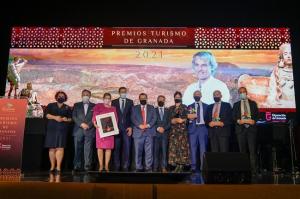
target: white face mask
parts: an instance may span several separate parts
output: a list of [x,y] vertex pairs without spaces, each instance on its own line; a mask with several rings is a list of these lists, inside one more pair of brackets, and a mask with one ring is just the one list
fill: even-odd
[[127,94],[125,93],[121,93],[120,96],[123,100],[124,99],[127,97]]
[[83,103],[88,103],[90,98],[89,96],[83,96],[82,99]]

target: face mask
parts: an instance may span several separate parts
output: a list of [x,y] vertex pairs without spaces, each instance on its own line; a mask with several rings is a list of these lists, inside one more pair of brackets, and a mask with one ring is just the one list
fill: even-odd
[[217,102],[218,102],[222,99],[219,97],[214,97],[214,101]]
[[90,98],[89,96],[83,96],[82,99],[83,103],[88,103]]
[[194,100],[197,102],[199,102],[201,98],[200,96],[194,96]]
[[175,103],[181,103],[182,101],[182,99],[175,99]]
[[109,105],[110,101],[110,99],[105,99],[103,100],[104,104]]
[[64,103],[65,102],[65,98],[63,97],[58,97],[57,102],[60,103]]
[[121,93],[120,96],[123,100],[124,99],[127,97],[127,94],[125,93]]
[[247,97],[246,93],[241,93],[240,95],[240,99],[244,100],[248,98]]
[[146,105],[147,101],[145,100],[140,100],[140,104],[142,105]]
[[158,105],[159,107],[163,107],[164,106],[164,102],[162,101],[158,101]]

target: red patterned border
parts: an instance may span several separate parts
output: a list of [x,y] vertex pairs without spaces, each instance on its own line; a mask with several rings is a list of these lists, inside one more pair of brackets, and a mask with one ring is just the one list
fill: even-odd
[[101,48],[103,44],[103,29],[99,27],[82,27],[78,28],[70,27],[66,27],[62,28],[58,27],[52,27],[48,28],[44,27],[16,27],[12,29],[11,44],[11,48]]
[[0,168],[0,182],[2,181],[6,181],[13,182],[20,181],[21,175],[21,170],[19,169],[14,169]]
[[282,43],[290,42],[290,33],[288,28],[197,28],[195,31],[195,48],[212,49],[210,48],[217,49],[278,49]]
[[[200,28],[181,28],[190,33],[192,29],[191,39],[179,38],[174,44],[167,46],[171,48],[176,47],[180,42],[180,46],[186,46],[186,48],[213,49],[278,49],[282,43],[290,42],[290,32],[288,28]],[[115,38],[111,35],[106,35],[111,39],[107,40],[104,40],[104,31],[112,29],[121,31],[129,28],[112,28],[90,27],[15,27],[12,29],[11,42],[11,48],[101,48],[105,47],[110,48],[114,45],[118,46],[118,41],[122,41],[122,38]],[[175,28],[159,28],[156,27],[151,29],[171,30]],[[141,30],[148,30],[152,28],[133,28],[130,29]],[[155,45],[151,44],[148,48],[155,48]],[[125,47],[124,43],[119,43]],[[162,45],[157,45],[158,49]],[[161,37],[162,39],[166,39],[166,37]],[[143,47],[147,47],[144,43]],[[139,47],[139,45],[135,45],[135,47]]]

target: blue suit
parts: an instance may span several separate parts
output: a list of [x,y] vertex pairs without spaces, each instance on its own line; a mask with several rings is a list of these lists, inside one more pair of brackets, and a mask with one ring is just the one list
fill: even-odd
[[152,105],[145,105],[146,107],[146,122],[149,126],[150,127],[144,130],[143,130],[139,128],[139,125],[143,124],[143,121],[141,109],[141,105],[137,105],[133,107],[131,116],[131,120],[133,124],[133,135],[135,150],[135,158],[136,168],[137,170],[141,170],[143,169],[143,165],[142,160],[143,151],[145,151],[145,162],[146,170],[150,170],[152,169],[153,161],[153,138],[155,135],[156,131],[155,126],[157,118],[157,115],[155,109]]
[[[196,119],[192,120],[189,120],[188,125],[188,132],[190,145],[191,153],[191,166],[192,170],[197,170],[196,166],[197,162],[197,150],[199,147],[200,160],[201,166],[200,164],[200,168],[202,171],[203,163],[203,156],[207,149],[208,136],[208,132],[207,128],[205,124],[205,117],[207,110],[208,105],[204,103],[202,103],[203,110],[203,114],[199,117],[203,118],[204,124],[198,125],[196,123]],[[195,103],[192,104],[188,106],[188,110],[193,109],[195,109]]]
[[133,105],[133,101],[130,99],[125,98],[127,99],[126,100],[125,106],[123,112],[120,108],[120,100],[119,98],[112,101],[112,106],[116,107],[118,118],[118,126],[120,133],[114,137],[115,142],[115,146],[113,152],[113,161],[114,169],[119,170],[121,166],[124,171],[130,170],[129,169],[130,165],[130,158],[132,142],[132,137],[127,135],[126,129],[131,126],[131,113]]

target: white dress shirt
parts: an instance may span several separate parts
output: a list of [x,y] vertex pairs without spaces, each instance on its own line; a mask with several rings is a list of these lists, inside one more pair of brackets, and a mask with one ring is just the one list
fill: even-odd
[[[158,107],[159,115],[159,117],[162,111],[162,116],[164,116],[164,107]],[[159,118],[162,120],[163,120],[163,118]]]
[[90,103],[83,103],[84,109],[84,113],[86,116],[88,108],[89,104]]

